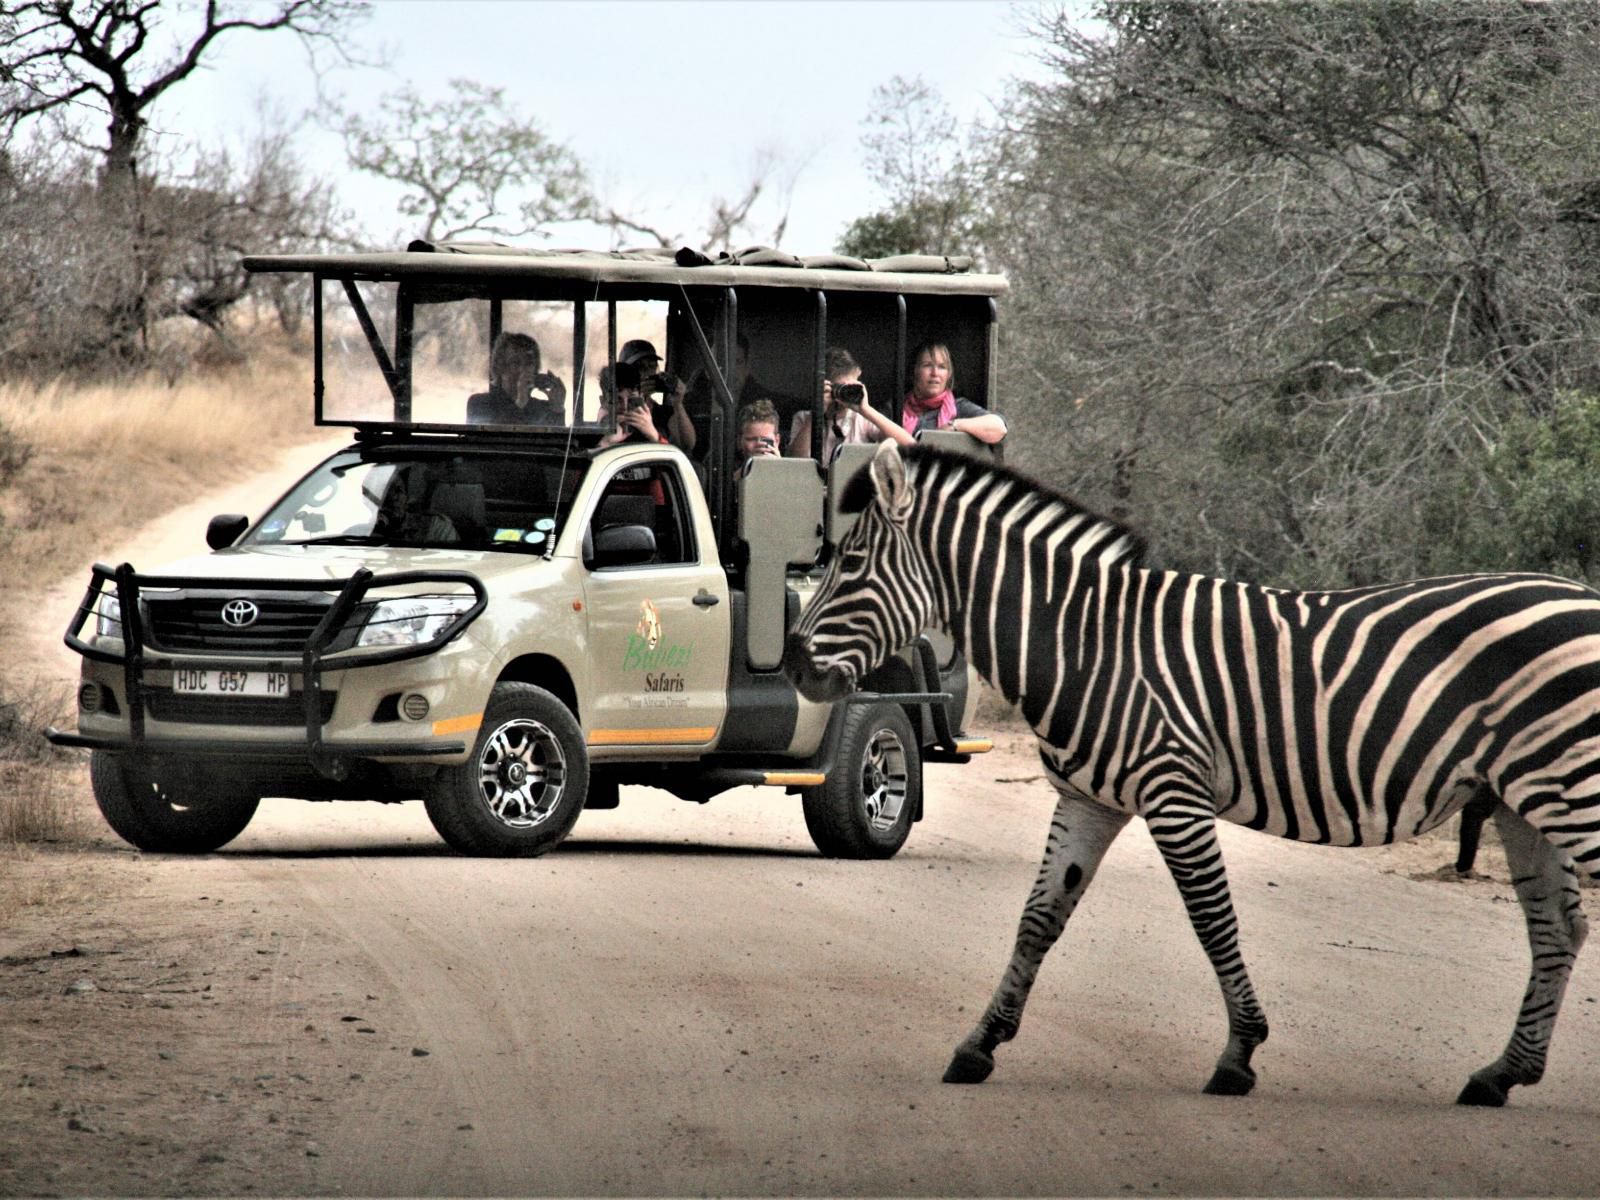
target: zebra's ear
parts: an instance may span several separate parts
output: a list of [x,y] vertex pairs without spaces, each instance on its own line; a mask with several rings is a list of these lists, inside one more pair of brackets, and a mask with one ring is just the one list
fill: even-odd
[[888,517],[896,521],[903,521],[909,516],[911,505],[911,491],[906,478],[904,461],[895,442],[884,441],[874,456],[869,467],[872,483],[878,499]]

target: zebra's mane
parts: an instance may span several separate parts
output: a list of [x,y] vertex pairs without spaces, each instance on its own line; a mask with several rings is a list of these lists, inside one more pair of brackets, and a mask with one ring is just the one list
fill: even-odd
[[[1101,529],[1096,541],[1110,562],[1135,567],[1144,565],[1148,548],[1143,536],[1126,525],[1088,509],[1051,486],[1021,472],[964,454],[920,444],[901,450],[909,480],[913,487],[929,479],[936,479],[941,486],[1006,489],[1006,506],[1029,506],[1034,514],[1046,508],[1055,510],[1061,521],[1082,517]],[[869,464],[850,478],[840,499],[840,512],[862,512],[874,497]]]

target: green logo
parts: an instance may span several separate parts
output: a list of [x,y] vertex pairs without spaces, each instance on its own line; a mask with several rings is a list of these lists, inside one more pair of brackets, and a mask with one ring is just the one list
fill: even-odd
[[632,634],[624,654],[622,669],[652,671],[687,668],[691,657],[691,648],[674,643],[660,643],[652,650],[647,639],[637,634]]

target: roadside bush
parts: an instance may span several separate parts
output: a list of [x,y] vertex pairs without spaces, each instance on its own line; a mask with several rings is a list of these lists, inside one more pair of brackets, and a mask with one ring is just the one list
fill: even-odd
[[1441,539],[1441,552],[1449,557],[1440,567],[1547,571],[1600,586],[1600,558],[1595,541],[1600,535],[1600,395],[1568,391],[1558,393],[1547,412],[1517,414],[1507,421],[1498,439],[1484,450],[1478,463],[1464,463],[1458,491],[1445,500],[1456,522],[1454,536]]
[[15,430],[0,418],[0,491],[7,489],[17,475],[32,457],[33,449],[32,445],[18,436]]

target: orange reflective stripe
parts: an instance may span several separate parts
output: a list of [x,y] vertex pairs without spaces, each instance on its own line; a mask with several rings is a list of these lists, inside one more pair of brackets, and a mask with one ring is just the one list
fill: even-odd
[[698,744],[709,742],[716,733],[715,727],[698,728],[622,729],[596,730],[590,733],[587,740],[589,745],[650,744]]

